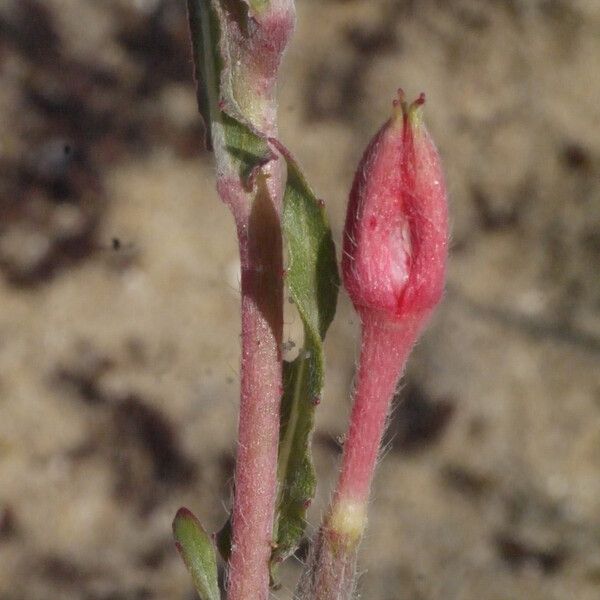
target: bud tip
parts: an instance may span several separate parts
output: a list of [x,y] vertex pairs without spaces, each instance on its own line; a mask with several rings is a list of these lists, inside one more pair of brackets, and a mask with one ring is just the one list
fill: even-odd
[[393,109],[392,122],[402,127],[407,122],[414,126],[420,124],[422,119],[422,112],[421,107],[426,103],[426,96],[424,92],[421,92],[417,99],[416,99],[409,105],[406,100],[406,96],[404,90],[398,87],[397,96],[392,102]]

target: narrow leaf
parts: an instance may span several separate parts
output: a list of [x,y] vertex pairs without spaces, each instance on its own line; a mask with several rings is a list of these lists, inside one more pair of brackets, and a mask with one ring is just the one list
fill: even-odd
[[217,532],[215,542],[220,555],[225,562],[229,561],[231,553],[232,535],[232,520],[230,515],[221,529]]
[[231,166],[240,178],[245,189],[249,191],[254,188],[255,176],[259,169],[271,160],[276,157],[269,147],[266,139],[252,130],[248,125],[223,112],[221,116],[226,148]]
[[334,243],[322,203],[315,196],[289,152],[275,140],[270,140],[287,161],[288,178],[283,202],[282,225],[288,256],[287,281],[291,297],[300,313],[304,327],[304,346],[296,360],[284,365],[284,388],[278,469],[279,485],[278,514],[275,530],[276,547],[272,559],[273,566],[294,552],[304,532],[306,511],[314,496],[316,481],[310,450],[310,443],[314,422],[314,411],[322,392],[324,373],[323,339],[335,313],[339,283]]
[[[264,136],[257,131],[244,116],[233,96],[231,82],[231,44],[227,37],[227,20],[221,4],[222,0],[188,0],[188,15],[191,34],[195,78],[197,83],[197,94],[199,111],[204,121],[206,134],[205,143],[208,149],[225,148],[227,155],[220,157],[219,166],[221,171],[235,172],[239,176],[246,190],[252,189],[256,170],[274,157]],[[240,7],[245,6],[244,2],[240,2]],[[224,169],[226,162],[229,169]]]
[[340,283],[335,252],[335,247],[323,203],[315,196],[296,163],[287,150],[277,141],[269,139],[286,159],[288,174],[283,203],[282,225],[286,241],[289,261],[287,280],[292,296],[307,329],[317,347],[322,351],[321,343],[334,317],[337,303],[337,296]]
[[205,143],[208,149],[212,150],[213,146],[212,137],[212,121],[216,118],[219,111],[219,95],[220,75],[222,63],[218,46],[220,35],[219,23],[211,0],[187,0],[188,16],[191,35],[193,60],[194,64],[194,76],[197,86],[197,97],[199,111],[203,119],[205,128]]
[[212,540],[210,536],[204,529],[196,517],[187,508],[180,508],[173,522],[173,532],[177,548],[183,559],[189,572],[191,573],[194,584],[201,600],[220,600],[218,584],[216,558]]

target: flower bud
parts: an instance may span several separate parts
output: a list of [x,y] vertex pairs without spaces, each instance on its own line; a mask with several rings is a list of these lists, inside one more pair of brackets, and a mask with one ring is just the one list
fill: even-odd
[[438,152],[423,123],[422,116],[423,94],[409,106],[405,101],[403,92],[399,89],[392,116],[383,126],[370,143],[358,167],[351,192],[345,226],[342,268],[346,288],[357,310],[363,317],[370,312],[380,313],[393,321],[429,314],[443,294],[448,240],[447,223],[447,196]]

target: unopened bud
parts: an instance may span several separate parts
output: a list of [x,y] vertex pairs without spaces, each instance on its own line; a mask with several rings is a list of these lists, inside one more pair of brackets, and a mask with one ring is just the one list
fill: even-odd
[[345,228],[342,266],[345,286],[357,310],[362,316],[371,311],[382,313],[393,321],[429,313],[439,301],[443,292],[448,239],[447,224],[447,196],[438,152],[422,121],[423,94],[410,105],[405,102],[403,92],[399,90],[392,117],[387,121],[369,144],[356,173],[350,197]]

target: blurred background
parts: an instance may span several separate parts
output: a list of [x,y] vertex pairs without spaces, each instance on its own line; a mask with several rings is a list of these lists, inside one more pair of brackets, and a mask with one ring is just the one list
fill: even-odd
[[[411,359],[376,482],[369,528],[361,556],[361,595],[372,600],[589,600],[600,598],[600,7],[598,0],[300,0],[297,32],[286,58],[281,85],[281,137],[298,158],[319,196],[325,198],[338,243],[353,170],[368,140],[388,114],[399,84],[412,96],[427,92],[426,120],[444,159],[450,194],[453,233],[447,298]],[[184,0],[0,0],[0,599],[5,600],[191,600],[191,583],[171,543],[170,524],[177,507],[187,504],[212,531],[226,519],[231,485],[239,376],[238,262],[232,218],[214,193],[212,157],[201,149],[202,127],[196,111]],[[328,379],[313,441],[320,482],[309,531],[317,524],[333,482],[348,411],[357,337],[357,321],[344,294],[327,343]],[[289,600],[305,546],[289,564],[274,599]],[[286,340],[298,337],[300,322],[292,313],[286,319]]]

